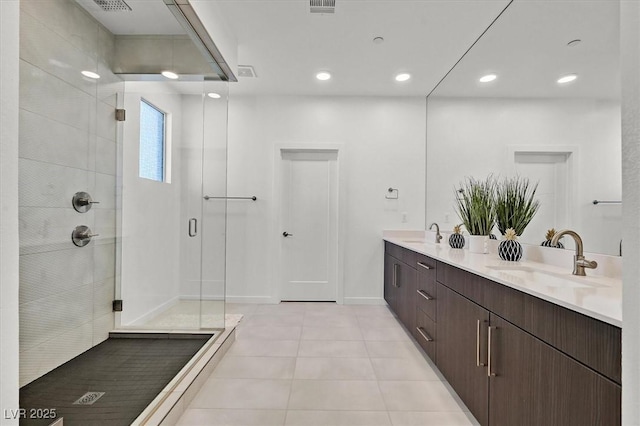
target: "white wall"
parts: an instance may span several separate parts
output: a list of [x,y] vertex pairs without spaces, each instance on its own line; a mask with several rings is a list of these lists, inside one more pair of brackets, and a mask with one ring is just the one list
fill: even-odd
[[[123,301],[121,325],[130,325],[145,321],[177,301],[179,296],[180,264],[180,226],[181,194],[180,153],[182,125],[182,98],[180,94],[167,92],[162,84],[126,82],[125,108],[128,113],[124,128],[122,217],[122,264],[121,293]],[[142,97],[168,114],[167,123],[167,139],[170,146],[171,182],[157,182],[139,177],[139,165],[140,101]]]
[[[620,103],[616,101],[594,100],[528,99],[430,98],[428,105],[427,148],[427,220],[438,222],[449,231],[459,220],[454,208],[454,190],[466,176],[483,178],[489,175],[512,175],[513,160],[507,160],[507,145],[546,146],[577,146],[577,178],[573,183],[577,190],[574,194],[570,226],[580,234],[584,241],[587,252],[618,254],[619,241],[622,237],[620,205],[592,205],[593,199],[620,200],[622,193],[620,171],[621,152],[620,143]],[[525,231],[523,242],[538,243],[544,240],[544,231],[540,231],[538,236]],[[543,229],[554,227],[558,229],[558,224],[551,223],[538,228]],[[449,215],[449,223],[445,219],[445,214]]]
[[[257,195],[258,202],[230,203],[228,212],[227,257],[227,300],[272,302],[278,284],[271,281],[276,260],[272,247],[276,238],[282,238],[274,212],[274,162],[277,144],[344,144],[342,158],[345,174],[340,191],[345,191],[344,244],[344,303],[383,303],[383,245],[381,237],[383,229],[422,229],[424,225],[425,101],[421,98],[335,97],[289,97],[283,96],[239,97],[232,94],[229,107],[228,195]],[[399,188],[399,200],[385,200],[388,187]],[[402,221],[403,212],[407,213],[406,223]]]
[[[19,2],[2,0],[0,5],[0,171],[0,245],[0,343],[0,406],[2,410],[15,410],[19,407],[18,394],[19,386],[18,305],[19,271],[18,252],[18,109],[19,96],[18,89],[19,61]],[[18,419],[5,419],[2,414],[0,425],[18,425]]]
[[640,266],[638,260],[640,256],[640,81],[640,4],[636,2],[622,1],[620,10],[621,26],[622,124],[622,141],[623,211],[623,225],[625,232],[625,241],[629,242],[625,247],[623,270],[623,319],[622,344],[622,425],[640,425],[640,345]]

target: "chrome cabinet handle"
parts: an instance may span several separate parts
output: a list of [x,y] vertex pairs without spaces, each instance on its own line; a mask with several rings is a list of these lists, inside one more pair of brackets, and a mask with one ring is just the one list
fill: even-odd
[[430,337],[422,327],[416,327],[416,329],[424,339],[428,342],[432,342],[434,339]]
[[189,237],[195,237],[197,234],[197,219],[195,218],[191,218],[189,221],[189,226],[188,233]]
[[496,373],[492,372],[492,350],[491,352],[492,344],[492,330],[496,329],[496,327],[492,327],[490,325],[488,328],[488,356],[487,369],[487,373],[488,377],[494,377],[498,375]]
[[427,264],[421,262],[417,262],[417,265],[425,269],[430,270],[433,268],[428,265],[425,265]]
[[392,283],[394,287],[399,288],[398,281],[398,269],[399,265],[395,263],[394,262],[393,271],[393,283]]
[[417,290],[417,293],[427,300],[434,300],[434,297],[433,297],[423,290]]
[[481,320],[479,319],[477,320],[476,341],[476,361],[477,367],[481,367],[486,365],[480,361],[480,352],[481,350],[480,345],[481,337],[480,339],[481,327]]

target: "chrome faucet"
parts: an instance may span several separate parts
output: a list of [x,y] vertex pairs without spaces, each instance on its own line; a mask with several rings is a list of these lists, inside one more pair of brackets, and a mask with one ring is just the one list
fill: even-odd
[[435,224],[436,230],[435,243],[440,243],[441,238],[442,240],[442,236],[440,233],[439,225],[435,222],[430,225],[429,230],[433,230],[432,229]]
[[597,268],[597,261],[590,261],[585,259],[583,253],[583,243],[581,237],[574,231],[566,229],[559,232],[555,234],[551,242],[552,247],[558,244],[560,238],[565,234],[570,235],[574,239],[576,247],[576,253],[574,256],[574,264],[573,275],[586,276],[585,268],[593,269]]

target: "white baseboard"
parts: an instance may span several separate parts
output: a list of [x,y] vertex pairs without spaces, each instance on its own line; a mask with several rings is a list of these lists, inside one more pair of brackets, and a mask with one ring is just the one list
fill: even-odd
[[343,301],[345,305],[386,305],[387,303],[383,298],[379,297],[344,297]]
[[125,326],[135,326],[145,324],[154,318],[178,303],[180,297],[176,296],[167,301],[144,314],[132,321],[127,324],[122,324]]
[[208,301],[225,301],[225,297],[223,296],[210,296],[190,295],[180,295],[179,298],[180,300],[195,301],[199,300]]
[[226,302],[231,303],[236,303],[259,304],[276,304],[280,302],[269,296],[226,296]]

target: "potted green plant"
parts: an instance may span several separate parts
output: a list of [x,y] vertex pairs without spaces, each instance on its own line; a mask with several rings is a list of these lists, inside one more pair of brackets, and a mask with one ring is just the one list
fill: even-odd
[[496,184],[495,190],[495,202],[496,224],[502,235],[506,234],[507,229],[512,228],[515,232],[517,236],[521,236],[527,226],[535,215],[539,208],[540,204],[535,196],[538,184],[532,185],[528,178],[517,176],[510,178],[504,178]]
[[495,208],[494,197],[496,182],[492,175],[483,180],[479,180],[469,177],[463,182],[457,190],[456,205],[458,215],[470,235],[469,240],[469,251],[477,253],[488,253],[487,245],[488,237],[494,225],[495,219]]

